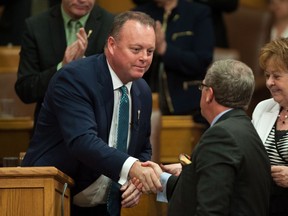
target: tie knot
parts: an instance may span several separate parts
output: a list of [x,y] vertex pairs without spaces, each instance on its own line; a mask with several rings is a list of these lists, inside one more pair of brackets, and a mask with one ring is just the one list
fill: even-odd
[[122,85],[120,89],[122,94],[123,95],[127,95],[128,91],[127,87],[124,85],[123,86]]
[[77,40],[77,33],[79,29],[81,26],[81,25],[80,21],[76,20],[70,20],[68,23],[67,41],[68,46],[69,45],[73,43],[73,42]]
[[77,20],[73,20],[71,19],[68,23],[68,27],[71,28],[72,28],[76,29],[81,27],[81,23]]

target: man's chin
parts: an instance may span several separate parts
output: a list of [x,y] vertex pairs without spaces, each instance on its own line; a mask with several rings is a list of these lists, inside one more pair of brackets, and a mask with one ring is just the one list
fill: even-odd
[[138,71],[134,73],[133,76],[134,80],[139,79],[143,77],[145,73],[144,71]]

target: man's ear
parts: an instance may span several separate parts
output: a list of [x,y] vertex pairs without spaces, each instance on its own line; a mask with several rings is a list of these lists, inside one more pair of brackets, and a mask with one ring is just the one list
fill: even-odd
[[206,101],[207,103],[211,103],[213,101],[214,97],[214,92],[212,88],[210,86],[207,90],[206,95]]
[[114,49],[116,45],[116,43],[115,39],[111,36],[109,36],[107,40],[107,48],[111,54],[114,54]]

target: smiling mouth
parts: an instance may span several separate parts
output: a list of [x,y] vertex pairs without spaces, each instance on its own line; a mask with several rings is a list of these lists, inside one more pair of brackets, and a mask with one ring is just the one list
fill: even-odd
[[274,90],[270,89],[271,94],[276,94],[280,92],[280,90],[276,89],[278,90]]
[[138,69],[145,70],[146,68],[146,66],[134,66]]

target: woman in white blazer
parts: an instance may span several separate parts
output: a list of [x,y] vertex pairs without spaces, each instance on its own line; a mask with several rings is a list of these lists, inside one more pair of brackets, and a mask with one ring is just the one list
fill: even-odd
[[264,145],[269,157],[271,165],[272,188],[270,202],[270,216],[288,216],[288,39],[281,38],[268,43],[261,49],[259,59],[260,66],[264,70],[266,79],[266,85],[272,96],[272,98],[260,102],[256,107],[252,115],[252,121]]

